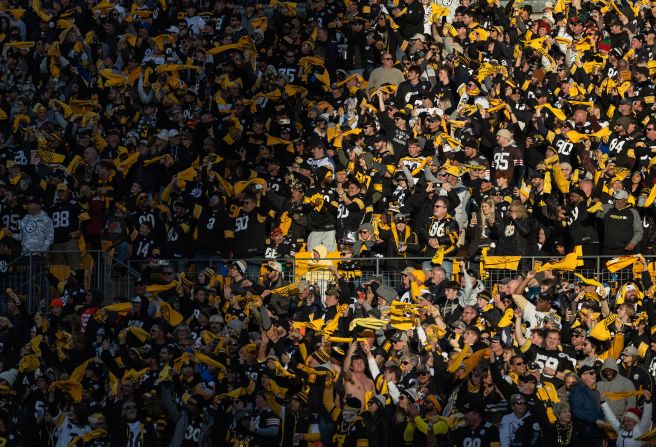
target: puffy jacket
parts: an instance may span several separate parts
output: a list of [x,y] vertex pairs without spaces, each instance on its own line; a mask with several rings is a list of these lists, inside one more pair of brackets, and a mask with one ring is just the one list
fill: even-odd
[[577,384],[570,390],[569,401],[572,412],[573,418],[582,422],[595,424],[597,420],[603,419],[603,414],[601,410],[599,394],[597,391],[591,389],[586,385],[582,383]]
[[22,254],[39,253],[47,251],[50,247],[54,240],[54,229],[52,221],[44,211],[40,211],[37,215],[28,214],[21,219],[20,224],[20,232],[14,238],[21,241],[22,249]]
[[[597,383],[597,389],[601,394],[605,393],[628,392],[635,391],[635,387],[631,381],[619,373],[619,369],[616,360],[610,356],[604,362],[600,370],[602,380]],[[615,399],[611,398],[605,398],[616,417],[621,418],[627,408],[636,407],[636,399],[634,395],[628,398]],[[603,371],[609,368],[618,374],[613,379],[609,381],[604,378]]]

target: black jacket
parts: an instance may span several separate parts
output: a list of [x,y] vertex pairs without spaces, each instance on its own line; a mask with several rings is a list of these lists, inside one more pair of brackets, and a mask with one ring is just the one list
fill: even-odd
[[414,35],[418,33],[423,33],[424,8],[418,0],[413,0],[412,4],[406,6],[408,11],[403,15],[395,19],[396,22],[399,26],[399,31],[403,38],[409,39]]

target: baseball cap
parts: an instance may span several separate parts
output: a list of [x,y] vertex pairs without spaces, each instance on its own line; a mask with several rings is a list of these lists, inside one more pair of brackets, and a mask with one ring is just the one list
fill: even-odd
[[578,375],[581,376],[584,374],[591,372],[596,373],[596,371],[594,367],[589,365],[585,365],[578,369]]
[[621,354],[626,356],[630,356],[639,357],[639,352],[637,348],[633,346],[627,346],[622,352]]
[[527,374],[519,377],[519,380],[524,383],[530,383],[537,384],[537,380],[536,377],[531,374]]
[[628,199],[628,192],[625,190],[618,190],[620,191],[616,191],[614,195],[614,199],[617,200]]
[[526,403],[526,401],[525,397],[521,394],[513,394],[510,399],[511,406],[512,405],[518,403]]
[[266,264],[266,267],[272,270],[282,273],[282,266],[279,262],[271,260]]
[[425,43],[426,41],[426,37],[425,35],[420,33],[417,33],[411,37],[410,41],[415,40],[420,40],[420,41]]

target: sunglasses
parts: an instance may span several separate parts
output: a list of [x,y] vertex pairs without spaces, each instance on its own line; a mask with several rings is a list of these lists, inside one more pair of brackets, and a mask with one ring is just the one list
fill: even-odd
[[525,362],[518,362],[516,363],[515,363],[511,366],[522,366],[526,364]]
[[419,375],[417,376],[426,376],[430,374],[427,372],[421,372],[417,374]]

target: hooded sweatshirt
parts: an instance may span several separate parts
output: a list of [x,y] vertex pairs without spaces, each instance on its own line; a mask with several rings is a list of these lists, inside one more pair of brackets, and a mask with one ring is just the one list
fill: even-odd
[[41,253],[47,251],[54,240],[54,229],[52,221],[44,211],[40,211],[37,215],[26,214],[20,221],[20,233],[14,237],[22,242],[22,254],[37,253]]
[[[636,399],[635,394],[629,397],[617,398],[606,393],[622,393],[635,391],[635,387],[630,380],[619,374],[619,370],[615,358],[609,357],[604,362],[601,368],[601,379],[597,384],[597,389],[602,395],[602,400],[606,401],[613,413],[617,418],[621,418],[627,408],[636,407]],[[611,381],[604,378],[603,370],[610,369],[618,373]]]

